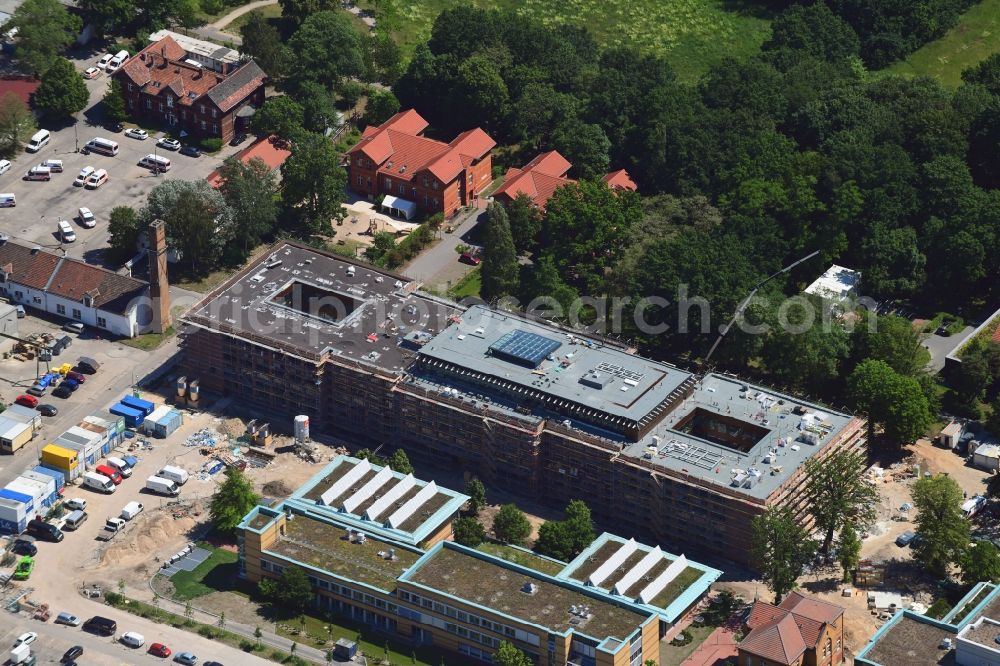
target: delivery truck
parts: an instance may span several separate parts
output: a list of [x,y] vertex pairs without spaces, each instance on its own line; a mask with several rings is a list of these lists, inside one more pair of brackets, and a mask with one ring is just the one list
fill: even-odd
[[88,472],[83,475],[83,486],[99,492],[110,494],[115,492],[116,487],[112,480],[106,476],[93,472]]
[[152,476],[147,479],[145,488],[151,492],[168,496],[177,496],[180,492],[179,488],[175,482],[171,480],[157,476]]

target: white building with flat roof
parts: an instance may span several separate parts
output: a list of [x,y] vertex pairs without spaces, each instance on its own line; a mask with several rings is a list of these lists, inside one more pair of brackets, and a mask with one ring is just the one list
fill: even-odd
[[861,279],[861,272],[833,264],[828,270],[805,289],[804,293],[817,296],[838,303],[850,299],[857,298],[859,294],[858,290]]
[[198,66],[205,67],[224,74],[235,68],[240,62],[241,54],[235,50],[209,41],[198,39],[167,29],[163,29],[153,33],[149,37],[150,42],[157,42],[168,36],[183,48],[192,64]]

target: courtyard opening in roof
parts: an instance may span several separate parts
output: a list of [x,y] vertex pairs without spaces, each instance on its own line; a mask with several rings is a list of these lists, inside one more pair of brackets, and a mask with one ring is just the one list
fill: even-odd
[[563,343],[532,332],[521,330],[514,330],[504,335],[488,348],[490,353],[497,358],[533,369],[538,367],[540,363],[559,348]]
[[275,304],[291,309],[308,316],[317,318],[330,323],[339,323],[364,304],[364,301],[352,297],[348,295],[297,280],[293,280],[283,288],[276,292],[271,299]]

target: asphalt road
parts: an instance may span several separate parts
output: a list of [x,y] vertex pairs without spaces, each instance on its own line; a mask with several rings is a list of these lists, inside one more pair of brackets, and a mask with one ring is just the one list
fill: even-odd
[[[112,208],[123,204],[141,209],[150,190],[163,179],[197,180],[206,178],[224,159],[240,149],[227,146],[216,156],[188,157],[158,148],[155,152],[172,160],[171,170],[158,176],[137,164],[144,156],[154,152],[155,140],[161,133],[150,132],[150,138],[143,141],[110,132],[102,127],[102,99],[109,80],[105,73],[86,82],[90,95],[90,107],[77,115],[77,123],[58,127],[43,123],[43,127],[53,132],[50,143],[37,153],[22,152],[15,157],[11,169],[0,177],[0,192],[16,194],[17,207],[0,209],[0,231],[15,239],[53,249],[61,247],[56,231],[58,220],[69,220],[77,233],[77,241],[62,246],[70,256],[100,262],[100,250],[108,245],[107,218]],[[73,181],[84,166],[107,169],[109,181],[96,191],[74,186]],[[47,159],[58,159],[64,162],[64,172],[52,174],[52,181],[23,181],[23,175],[33,166]],[[77,152],[77,147],[98,136],[117,141],[121,150],[115,158],[96,154],[84,155]],[[91,208],[99,223],[92,229],[83,228],[75,219],[80,206]],[[73,62],[80,72],[96,63],[99,55],[85,59],[78,59]]]
[[[484,209],[472,209],[457,216],[451,223],[455,228],[451,234],[441,233],[442,240],[420,254],[402,270],[405,275],[433,287],[442,282],[441,275],[446,279],[459,278],[473,268],[459,263],[459,254],[455,251],[459,244],[474,245],[470,239],[471,233],[480,220],[486,221],[486,213]],[[454,275],[456,265],[465,268],[458,271],[458,275]]]

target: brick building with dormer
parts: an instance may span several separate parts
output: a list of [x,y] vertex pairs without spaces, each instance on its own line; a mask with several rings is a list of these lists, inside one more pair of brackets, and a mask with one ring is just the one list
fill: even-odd
[[267,76],[255,62],[251,60],[220,72],[203,67],[190,60],[186,51],[172,37],[166,36],[152,43],[128,61],[114,75],[121,84],[127,112],[132,120],[156,123],[179,128],[197,137],[216,137],[228,142],[237,131],[247,131],[253,107],[259,107],[264,102],[264,88]]

